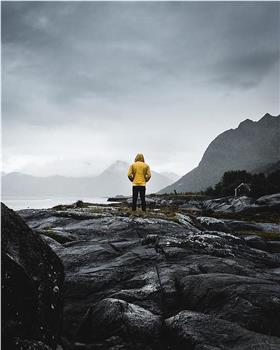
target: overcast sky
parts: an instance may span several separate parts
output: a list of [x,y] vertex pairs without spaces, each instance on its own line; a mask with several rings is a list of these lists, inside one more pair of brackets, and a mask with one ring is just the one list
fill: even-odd
[[3,168],[4,172],[19,171],[35,175],[48,175],[57,174],[73,176],[97,174],[116,160],[132,161],[136,153],[143,152],[153,171],[173,171],[182,175],[197,166],[208,144],[220,133],[230,128],[236,128],[241,121],[247,118],[258,120],[267,112],[273,115],[279,115],[280,42],[280,2],[2,2],[2,122]]

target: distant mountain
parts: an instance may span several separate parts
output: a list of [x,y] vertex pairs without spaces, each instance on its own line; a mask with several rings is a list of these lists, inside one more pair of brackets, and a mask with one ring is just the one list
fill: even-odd
[[[127,177],[127,173],[129,164],[122,161],[116,161],[99,175],[94,177],[76,177],[56,176],[40,177],[24,174],[17,172],[6,174],[2,176],[2,197],[36,197],[36,198],[59,196],[75,196],[98,197],[120,195],[127,195],[131,194],[131,184]],[[173,182],[172,180],[152,170],[152,177],[147,186],[147,193],[154,193]]]
[[[128,181],[127,175],[129,164],[123,161],[118,160],[102,172],[95,180],[99,187],[95,191],[95,193],[101,193],[109,196],[115,194],[123,194],[127,195],[131,193],[131,185]],[[151,179],[147,184],[147,193],[152,193],[157,192],[161,188],[173,182],[170,178],[164,176],[156,172],[151,169],[152,175]],[[98,196],[101,194],[97,194]]]
[[212,141],[206,150],[198,166],[171,185],[162,189],[159,193],[169,193],[174,191],[174,189],[178,192],[200,191],[216,184],[220,179],[225,171],[232,170],[246,170],[250,172],[257,172],[256,169],[264,169],[280,161],[280,115],[274,116],[267,113],[257,122],[247,119],[239,124],[238,128],[225,131]]
[[169,179],[173,181],[173,182],[178,180],[180,177],[179,175],[173,172],[161,172],[160,174]]
[[8,197],[25,198],[38,197],[38,198],[55,196],[76,195],[80,193],[84,193],[84,189],[87,188],[90,180],[89,178],[84,178],[84,182],[82,178],[74,178],[62,176],[57,176],[40,177],[34,176],[27,174],[23,174],[19,172],[12,172],[5,175],[1,177],[2,191],[2,197]]

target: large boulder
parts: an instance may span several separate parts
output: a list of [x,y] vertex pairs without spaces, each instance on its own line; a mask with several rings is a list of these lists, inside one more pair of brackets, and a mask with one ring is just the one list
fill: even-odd
[[27,226],[20,216],[3,204],[1,202],[2,240],[2,246],[1,248],[2,258],[2,329],[3,345],[5,349],[26,349],[31,347],[35,349],[47,349],[48,347],[55,349],[60,338],[62,322],[63,294],[64,268],[59,258],[45,242]]
[[225,197],[203,201],[201,205],[204,210],[225,213],[230,213],[243,212],[245,211],[250,210],[255,207],[253,199],[245,196],[241,196],[243,197]]
[[212,314],[225,320],[232,321],[237,323],[246,328],[260,333],[271,334],[280,337],[280,325],[278,321],[280,317],[280,290],[279,279],[275,281],[253,277],[221,273],[209,273],[197,275],[187,276],[182,278],[178,281],[182,303],[186,309]]
[[77,336],[80,341],[92,342],[116,336],[122,337],[126,341],[133,339],[137,340],[143,343],[150,344],[157,343],[159,340],[159,335],[162,323],[161,318],[149,311],[139,306],[119,299],[109,298],[102,300],[93,307],[89,309],[80,328]]
[[206,314],[184,310],[165,321],[166,329],[165,335],[169,342],[173,342],[173,349],[212,350],[228,350],[232,349],[237,350],[276,350],[280,348],[280,339],[275,337],[270,337],[253,332],[243,328],[235,323],[226,321]]
[[279,211],[280,207],[280,193],[275,194],[263,196],[257,199],[251,198],[246,196],[236,197],[225,197],[207,200],[203,201],[198,204],[201,208],[207,211],[222,213],[229,213],[260,212],[272,212]]
[[275,193],[275,194],[263,196],[257,199],[256,202],[259,205],[263,205],[267,206],[271,208],[280,208],[280,193]]

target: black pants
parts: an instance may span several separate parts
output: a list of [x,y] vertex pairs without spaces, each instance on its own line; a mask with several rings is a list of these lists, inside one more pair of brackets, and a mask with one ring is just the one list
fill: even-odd
[[138,194],[139,193],[140,193],[140,197],[141,201],[142,211],[146,211],[146,206],[145,195],[146,187],[144,186],[132,186],[133,197],[132,206],[132,210],[135,211],[136,209]]

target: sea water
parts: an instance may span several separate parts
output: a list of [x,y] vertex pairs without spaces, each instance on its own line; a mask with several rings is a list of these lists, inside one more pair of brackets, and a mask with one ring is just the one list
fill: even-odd
[[1,198],[1,200],[5,205],[14,210],[27,209],[42,209],[51,208],[57,205],[62,204],[73,204],[79,200],[96,204],[112,204],[109,202],[107,202],[108,197],[67,197],[45,198],[17,198],[8,197],[4,198]]

